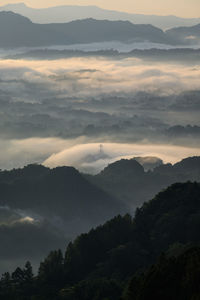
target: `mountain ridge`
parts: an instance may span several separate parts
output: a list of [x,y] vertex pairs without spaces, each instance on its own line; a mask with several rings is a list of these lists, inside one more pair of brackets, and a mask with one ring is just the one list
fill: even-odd
[[[114,20],[87,18],[75,20],[65,23],[55,23],[43,24],[33,23],[30,19],[19,14],[9,11],[0,11],[0,30],[1,48],[40,47],[44,47],[60,45],[67,45],[98,43],[115,41],[125,43],[146,42],[175,46],[197,45],[200,41],[200,35],[198,29],[200,25],[199,24],[192,27],[187,27],[188,37],[183,34],[177,35],[177,30],[183,30],[179,28],[172,29],[165,32],[161,29],[150,24],[134,24],[126,20]],[[190,39],[193,33],[197,35]]]
[[148,24],[150,23],[154,25],[163,29],[168,29],[177,26],[191,26],[200,23],[200,18],[191,18],[187,19],[179,17],[172,15],[163,16],[155,15],[133,14],[117,11],[104,9],[97,6],[75,6],[71,5],[65,6],[66,5],[59,6],[55,6],[47,8],[41,8],[41,9],[29,7],[23,3],[16,4],[10,4],[0,7],[0,10],[10,10],[19,13],[28,17],[34,22],[39,23],[65,22],[70,21],[77,19],[81,19],[86,18],[91,16],[95,18],[103,19],[118,20],[128,20],[134,23],[141,24],[141,23]]
[[128,21],[120,21],[98,20],[91,18],[64,23],[39,24],[33,23],[27,18],[12,12],[4,12],[0,12],[0,23],[1,25],[0,30],[1,48],[18,47],[29,47],[40,46],[61,45],[65,45],[87,43],[99,42],[115,40],[124,42],[135,41],[141,41],[148,40],[153,42],[166,43],[172,42],[162,30],[151,25],[135,25]]
[[200,181],[200,157],[196,156],[184,159],[173,165],[169,163],[157,166],[152,170],[145,172],[143,167],[137,161],[125,159],[110,164],[102,171],[96,175],[85,175],[87,179],[123,202],[130,206],[130,210],[134,210],[143,203],[151,198],[161,190],[176,182],[185,182],[189,180],[196,181]]

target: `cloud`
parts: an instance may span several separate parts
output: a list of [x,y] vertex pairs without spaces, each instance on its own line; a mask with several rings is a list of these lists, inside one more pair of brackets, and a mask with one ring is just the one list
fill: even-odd
[[[200,83],[200,67],[181,64],[164,63],[143,61],[135,58],[117,59],[98,58],[92,57],[88,58],[84,57],[49,61],[7,60],[0,60],[0,106],[1,110],[0,121],[0,169],[19,167],[29,163],[46,161],[52,165],[71,163],[83,170],[99,170],[113,159],[132,154],[124,150],[117,155],[110,154],[111,158],[92,162],[84,161],[83,157],[86,152],[80,144],[93,143],[108,143],[117,142],[119,146],[126,142],[125,148],[134,143],[140,143],[148,136],[147,146],[141,152],[141,147],[137,148],[131,147],[134,155],[142,155],[154,153],[164,155],[157,147],[150,151],[148,146],[155,142],[162,144],[174,142],[181,144],[188,143],[188,137],[183,142],[179,139],[174,140],[163,133],[171,126],[178,125],[199,125],[199,94],[195,89],[199,89]],[[190,137],[190,144],[197,145],[197,139]],[[75,153],[80,147],[83,154],[77,154],[77,161]],[[194,89],[190,94],[185,91]],[[187,152],[194,153],[195,149]],[[71,150],[71,146],[78,146]],[[169,154],[169,161],[173,160]]]
[[1,72],[0,81],[0,87],[13,93],[19,89],[23,99],[23,92],[28,98],[28,94],[33,99],[35,90],[35,101],[39,97],[44,97],[50,95],[64,96],[68,95],[73,96],[94,96],[102,93],[121,92],[135,92],[140,90],[151,91],[168,94],[173,93],[177,93],[184,90],[199,88],[200,82],[200,68],[195,69],[187,65],[154,62],[153,68],[151,63],[145,62],[139,59],[132,58],[118,59],[118,60],[102,58],[90,58],[73,58],[50,61],[3,60],[0,60],[0,68]]
[[[53,167],[65,165],[70,166],[74,166],[80,170],[86,172],[93,173],[97,173],[100,171],[110,163],[125,158],[129,159],[135,156],[155,156],[161,158],[165,163],[169,162],[174,163],[186,157],[191,156],[200,155],[200,149],[198,148],[180,147],[180,146],[152,144],[133,144],[111,143],[91,143],[87,144],[82,144],[74,146],[52,155],[46,160],[43,163],[44,165],[52,168]],[[100,148],[101,144],[103,148],[103,156],[100,149]]]
[[29,212],[20,209],[16,209],[6,206],[0,206],[0,238],[3,246],[0,250],[0,268],[2,273],[9,270],[13,271],[17,266],[24,265],[27,260],[31,261],[35,269],[37,268],[42,258],[45,257],[54,246],[62,248],[66,247],[69,240],[59,226],[57,221],[56,227],[52,220],[48,220],[43,217],[37,215],[33,212],[29,211]]
[[[199,148],[183,146],[170,145],[158,143],[153,144],[149,141],[147,139],[140,143],[127,143],[122,142],[114,143],[108,142],[107,139],[95,138],[96,137],[90,138],[82,137],[74,139],[50,138],[32,138],[16,140],[0,140],[0,169],[7,169],[18,168],[31,163],[42,163],[46,166],[53,167],[64,165],[73,166],[84,172],[96,173],[106,166],[108,164],[122,158],[131,158],[134,156],[156,156],[160,158],[165,162],[171,162],[173,163],[187,156],[200,155],[200,151]],[[99,155],[101,143],[103,147],[104,156]]]
[[[49,156],[60,151],[64,148],[69,147],[73,145],[78,141],[76,139],[72,141],[73,140],[66,140],[55,138],[29,138],[31,139],[9,140],[0,140],[0,169],[10,169],[14,168],[21,167],[30,163],[39,163],[46,159]],[[78,140],[81,141],[81,139]]]

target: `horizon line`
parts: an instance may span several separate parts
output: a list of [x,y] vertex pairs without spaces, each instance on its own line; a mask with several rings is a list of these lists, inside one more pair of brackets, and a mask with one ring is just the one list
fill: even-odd
[[200,15],[199,17],[187,17],[179,16],[175,14],[160,14],[140,13],[128,12],[120,10],[110,9],[104,8],[100,6],[96,5],[72,5],[68,4],[64,5],[53,5],[42,7],[36,7],[30,6],[23,2],[18,2],[14,3],[9,3],[2,5],[0,5],[0,9],[2,7],[11,6],[15,6],[20,5],[35,10],[44,10],[50,8],[75,7],[93,7],[98,8],[105,11],[115,12],[122,13],[130,15],[138,15],[149,16],[168,17],[174,17],[184,19],[200,19]]

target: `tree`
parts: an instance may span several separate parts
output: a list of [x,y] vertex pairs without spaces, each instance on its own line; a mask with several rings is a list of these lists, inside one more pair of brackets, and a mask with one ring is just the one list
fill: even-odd
[[25,283],[29,283],[32,282],[33,278],[33,271],[31,263],[28,261],[27,261],[25,265],[24,272],[24,280],[27,282]]

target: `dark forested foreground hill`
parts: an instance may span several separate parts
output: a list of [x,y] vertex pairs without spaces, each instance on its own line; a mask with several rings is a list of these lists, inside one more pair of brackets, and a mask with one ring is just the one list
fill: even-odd
[[75,20],[67,23],[57,23],[41,24],[33,23],[27,18],[19,14],[14,13],[10,11],[0,11],[0,48],[7,48],[30,47],[43,47],[59,45],[68,45],[100,42],[113,41],[117,41],[125,43],[134,42],[146,42],[157,43],[169,45],[199,45],[199,24],[191,27],[187,27],[173,28],[167,31],[164,31],[150,24],[134,24],[128,21],[113,21],[104,19],[100,20],[97,20],[93,18],[86,18]]
[[200,157],[189,157],[173,165],[171,164],[163,164],[147,172],[145,172],[143,167],[134,159],[127,160],[125,159],[115,162],[107,166],[102,172],[94,176],[87,175],[87,179],[129,206],[130,210],[134,211],[137,206],[139,206],[150,199],[162,189],[176,182],[195,181],[200,181]]
[[170,255],[170,251],[167,255],[163,254],[162,255],[156,264],[151,267],[143,274],[133,277],[124,293],[123,300],[145,300],[149,299],[160,300],[177,299],[175,300],[192,299],[196,300],[200,299],[200,287],[199,283],[200,269],[200,247],[184,247],[177,244],[176,249],[177,253],[173,253],[176,255]]
[[[24,269],[18,268],[11,274],[7,273],[3,275],[0,284],[0,298],[4,300],[15,299],[38,299],[101,300],[107,299],[112,300],[120,300],[149,299],[150,295],[157,299],[169,299],[184,300],[199,299],[200,295],[199,286],[200,266],[200,249],[198,245],[200,241],[200,184],[187,182],[174,184],[137,210],[133,219],[128,215],[116,217],[86,234],[80,235],[74,242],[69,244],[63,258],[61,250],[52,251],[45,260],[41,263],[37,277],[33,277],[30,263],[27,263]],[[157,263],[150,268],[152,263]]]
[[173,165],[169,164],[162,164],[148,171],[144,171],[144,167],[137,161],[139,158],[128,160],[124,159],[115,162],[107,166],[102,172],[95,176],[82,174],[72,167],[58,167],[54,169],[50,169],[40,165],[29,165],[21,169],[14,169],[10,171],[0,171],[0,208],[16,210],[20,210],[36,217],[41,216],[53,219],[56,216],[62,219],[66,226],[73,225],[77,227],[73,229],[68,229],[68,233],[76,234],[80,233],[80,227],[84,231],[88,231],[91,227],[96,226],[118,214],[122,214],[133,211],[137,206],[141,206],[145,202],[152,198],[161,190],[176,182],[196,181],[200,182],[200,157],[190,157]]

